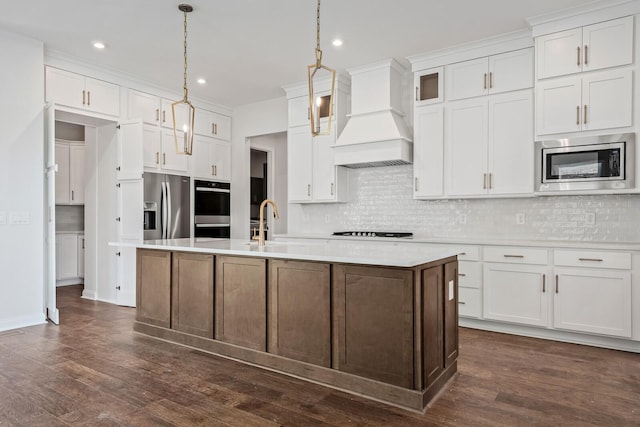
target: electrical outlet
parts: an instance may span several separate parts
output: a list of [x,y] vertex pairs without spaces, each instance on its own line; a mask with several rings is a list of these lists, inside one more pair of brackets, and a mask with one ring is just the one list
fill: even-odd
[[585,215],[585,224],[588,225],[594,225],[595,223],[595,213],[588,213],[586,214]]
[[516,213],[516,224],[521,225],[525,224],[526,222],[526,220],[525,213]]

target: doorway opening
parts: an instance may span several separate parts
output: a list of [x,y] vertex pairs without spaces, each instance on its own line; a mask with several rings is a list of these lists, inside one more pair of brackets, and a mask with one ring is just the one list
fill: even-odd
[[275,221],[270,206],[264,216],[264,237],[268,240],[279,234],[287,234],[287,205],[288,201],[287,184],[287,142],[286,132],[279,133],[259,136],[250,138],[250,177],[249,212],[250,221],[249,228],[249,238],[257,234],[259,229],[260,205],[266,199],[272,199],[278,206],[279,219]]

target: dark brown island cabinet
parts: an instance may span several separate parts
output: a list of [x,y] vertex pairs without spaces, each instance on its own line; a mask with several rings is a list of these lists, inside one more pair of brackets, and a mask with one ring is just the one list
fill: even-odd
[[454,255],[409,268],[286,259],[252,256],[243,256],[137,248],[137,315],[135,331],[318,382],[413,410],[422,411],[457,371],[458,340],[457,261]]

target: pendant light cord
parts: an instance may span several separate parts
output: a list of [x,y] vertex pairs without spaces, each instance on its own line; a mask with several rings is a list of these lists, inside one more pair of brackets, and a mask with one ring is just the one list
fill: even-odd
[[316,58],[316,68],[321,68],[322,51],[320,48],[320,0],[318,0],[317,3],[317,31],[316,33],[317,37]]
[[187,74],[187,13],[185,10],[184,15],[184,87],[183,85],[184,93],[184,101],[188,100]]

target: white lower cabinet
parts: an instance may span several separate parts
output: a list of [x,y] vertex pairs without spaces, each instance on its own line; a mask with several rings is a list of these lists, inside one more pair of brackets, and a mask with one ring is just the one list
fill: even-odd
[[77,260],[77,269],[78,277],[84,278],[84,261],[85,255],[84,257],[85,247],[85,239],[84,235],[78,235],[77,240],[77,248],[78,253]]
[[489,319],[535,326],[548,326],[548,287],[547,280],[548,266],[499,263],[485,263],[484,282],[484,317]]
[[459,316],[463,317],[480,318],[482,317],[482,290],[478,289],[463,287],[459,287],[459,295],[458,299],[459,309]]
[[[56,281],[62,282],[74,279],[79,279],[84,277],[84,236],[74,233],[56,233]],[[70,284],[68,282],[61,284]]]

